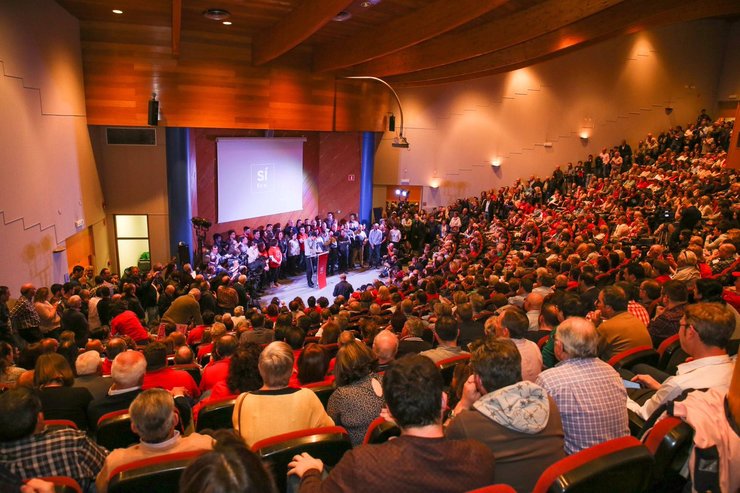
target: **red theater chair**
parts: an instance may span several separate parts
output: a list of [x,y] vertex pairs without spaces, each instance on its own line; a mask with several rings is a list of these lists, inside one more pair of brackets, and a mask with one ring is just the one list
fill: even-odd
[[659,346],[657,350],[659,356],[659,360],[657,366],[658,369],[665,371],[668,367],[671,360],[676,351],[680,348],[680,342],[678,334],[676,334],[664,340]]
[[47,428],[52,429],[56,429],[69,428],[78,429],[78,428],[75,422],[70,420],[64,419],[54,419],[48,420],[44,419],[44,424]]
[[649,485],[654,461],[648,449],[633,437],[621,437],[592,447],[562,459],[543,471],[532,493],[638,493],[644,491]]
[[388,441],[390,438],[400,436],[401,430],[396,424],[389,421],[382,417],[378,417],[370,424],[363,440],[363,444],[379,444]]
[[462,364],[468,362],[470,358],[470,354],[463,354],[456,356],[442,360],[436,363],[436,366],[439,368],[442,375],[445,386],[449,386],[451,384],[455,369],[458,364]]
[[39,479],[54,484],[54,493],[82,493],[82,488],[76,480],[70,477],[62,476],[52,476],[48,477],[40,477]]
[[196,431],[200,432],[205,429],[228,429],[233,427],[232,418],[233,411],[236,399],[228,397],[208,404],[202,408],[198,414],[198,419],[196,425]]
[[466,493],[516,493],[516,490],[512,487],[508,485],[504,484],[495,484],[497,485],[492,485],[484,487],[469,491]]
[[639,346],[620,353],[613,356],[608,362],[615,370],[625,369],[630,370],[635,364],[645,364],[653,366],[656,366],[658,362],[658,353],[652,346]]
[[183,452],[163,455],[130,463],[115,469],[110,473],[108,491],[110,493],[168,493],[177,491],[180,477],[184,469],[195,459],[207,451],[206,450]]
[[312,457],[321,459],[328,466],[335,466],[346,452],[352,448],[348,433],[343,427],[333,426],[298,431],[280,435],[259,441],[252,445],[251,449],[270,464],[279,491],[285,491],[288,467],[289,463],[295,455],[305,452],[309,453]]
[[138,442],[140,438],[131,430],[131,421],[127,409],[116,411],[103,415],[98,421],[96,436],[96,442],[107,449],[110,450],[127,447]]
[[650,490],[658,492],[681,491],[687,480],[680,475],[680,471],[688,459],[691,449],[694,430],[679,418],[668,416],[657,422],[645,436],[643,443],[654,457],[655,463],[653,470],[653,486]]
[[322,403],[325,409],[326,409],[328,405],[328,401],[330,397],[333,393],[335,389],[334,385],[333,384],[328,384],[310,387],[309,387],[317,396]]

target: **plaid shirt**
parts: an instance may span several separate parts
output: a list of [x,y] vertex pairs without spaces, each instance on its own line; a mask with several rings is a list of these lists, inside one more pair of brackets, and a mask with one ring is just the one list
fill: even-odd
[[543,371],[536,380],[536,384],[546,389],[549,395],[556,401],[561,415],[565,439],[565,452],[570,454],[612,439],[629,435],[627,408],[627,393],[619,375],[612,367],[597,358],[576,358],[563,361],[553,368]]
[[661,341],[678,333],[679,329],[680,321],[683,317],[685,312],[686,303],[682,303],[672,308],[666,308],[660,315],[655,317],[647,326],[649,332],[654,341],[657,339]]
[[628,312],[630,313],[640,320],[646,326],[650,325],[650,317],[646,309],[641,305],[635,301],[631,300],[628,303]]
[[105,449],[92,442],[83,432],[69,428],[53,430],[47,430],[10,442],[0,443],[0,464],[24,480],[36,477],[59,476],[69,476],[82,483],[86,480],[93,480],[101,469],[108,453]]
[[17,330],[21,330],[34,328],[38,328],[40,325],[40,320],[39,316],[30,300],[24,296],[21,296],[11,311],[10,316],[13,326]]

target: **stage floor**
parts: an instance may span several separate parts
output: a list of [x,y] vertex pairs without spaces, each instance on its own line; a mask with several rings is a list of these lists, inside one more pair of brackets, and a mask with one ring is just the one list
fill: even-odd
[[[276,288],[272,287],[267,288],[265,292],[260,299],[260,303],[264,306],[269,303],[272,298],[276,296],[287,304],[296,297],[301,297],[305,302],[308,297],[313,296],[317,298],[325,295],[331,304],[334,300],[333,291],[335,286],[340,280],[339,275],[327,276],[327,286],[322,289],[308,287],[305,273],[300,275],[284,279],[279,281],[280,286]],[[356,291],[363,285],[367,284],[379,279],[380,269],[373,268],[352,270],[347,273],[347,280]]]

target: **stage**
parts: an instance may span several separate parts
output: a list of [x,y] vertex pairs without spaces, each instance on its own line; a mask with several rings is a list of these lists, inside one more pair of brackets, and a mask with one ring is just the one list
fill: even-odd
[[[306,302],[307,298],[311,296],[318,298],[324,296],[332,303],[334,299],[333,293],[335,285],[340,282],[340,278],[338,274],[331,276],[327,276],[327,286],[322,289],[308,287],[305,272],[300,275],[279,280],[279,287],[270,287],[265,290],[260,299],[260,303],[264,306],[269,303],[273,297],[278,297],[281,301],[285,301],[286,305],[296,297],[300,297]],[[374,268],[358,269],[352,270],[347,273],[347,280],[356,291],[363,285],[371,283],[377,279],[379,279],[380,269]]]

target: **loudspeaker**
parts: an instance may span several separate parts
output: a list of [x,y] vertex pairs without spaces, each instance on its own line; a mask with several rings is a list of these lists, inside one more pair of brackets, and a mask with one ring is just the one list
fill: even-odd
[[191,263],[190,260],[190,253],[189,246],[181,241],[178,245],[178,259],[181,266],[187,263]]
[[395,131],[395,117],[392,113],[389,118],[388,125],[388,130],[391,132]]
[[148,102],[148,125],[153,126],[157,126],[159,118],[159,101],[153,99]]

